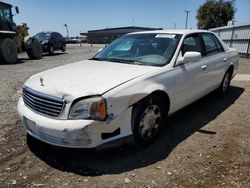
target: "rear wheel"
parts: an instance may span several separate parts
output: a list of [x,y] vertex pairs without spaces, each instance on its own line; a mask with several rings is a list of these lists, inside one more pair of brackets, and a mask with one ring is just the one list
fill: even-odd
[[30,45],[28,49],[27,48],[27,53],[30,58],[33,59],[41,59],[42,55],[42,46],[41,44],[37,39],[33,38],[34,39],[28,39],[33,41],[30,41],[31,44]]
[[157,136],[160,132],[160,130],[163,126],[165,122],[166,116],[166,110],[164,107],[160,98],[156,96],[149,96],[134,106],[132,117],[132,129],[135,142],[140,145],[147,145],[153,142],[153,141]]
[[224,95],[227,93],[230,87],[231,78],[232,76],[230,72],[231,71],[227,71],[224,76],[220,86],[219,87],[217,91],[219,95],[223,96]]
[[6,39],[1,39],[0,42],[0,56],[3,60],[4,61],[7,63],[13,64],[14,63],[17,61],[18,54],[17,47],[15,43],[12,39],[8,38],[4,38]]

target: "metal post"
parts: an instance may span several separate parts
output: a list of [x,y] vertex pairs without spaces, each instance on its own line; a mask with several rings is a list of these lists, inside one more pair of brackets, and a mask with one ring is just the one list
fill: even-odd
[[69,38],[69,33],[67,24],[64,24],[64,25],[66,29],[67,34],[67,38]]
[[234,26],[232,26],[232,30],[230,43],[230,47],[232,47],[232,45],[234,37]]
[[188,19],[188,15],[190,11],[186,10],[185,9],[186,15],[186,20],[185,29],[187,29]]
[[247,59],[249,55],[250,42],[250,37],[249,37],[247,49],[246,56]]

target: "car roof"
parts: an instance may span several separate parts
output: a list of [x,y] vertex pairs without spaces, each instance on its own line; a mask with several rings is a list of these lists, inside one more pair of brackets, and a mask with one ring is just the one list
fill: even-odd
[[181,34],[183,35],[195,33],[213,33],[211,32],[206,30],[192,29],[185,29],[181,30],[161,30],[145,31],[138,32],[128,33],[131,34],[156,34],[154,33],[163,34]]
[[58,33],[59,32],[51,31],[43,31],[38,33],[41,33],[50,34],[54,33]]

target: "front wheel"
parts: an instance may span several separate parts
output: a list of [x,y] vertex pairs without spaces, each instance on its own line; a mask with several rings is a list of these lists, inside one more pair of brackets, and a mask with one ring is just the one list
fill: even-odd
[[49,54],[52,55],[54,54],[54,47],[51,45],[49,48]]
[[148,145],[153,142],[159,133],[165,122],[166,116],[166,109],[163,104],[159,97],[155,96],[149,96],[134,106],[132,117],[132,128],[134,140],[137,144],[142,145]]
[[0,40],[0,58],[2,58],[4,62],[11,64],[15,63],[17,60],[18,54],[17,47],[15,43],[12,39],[8,38],[5,38]]

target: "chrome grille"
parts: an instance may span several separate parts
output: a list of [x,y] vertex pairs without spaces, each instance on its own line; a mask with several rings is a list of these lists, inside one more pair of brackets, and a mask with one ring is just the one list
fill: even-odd
[[23,95],[23,100],[26,106],[30,108],[32,110],[41,114],[48,116],[55,117],[59,117],[61,114],[65,103],[62,99],[44,94],[36,91],[30,88],[26,87],[24,87],[22,97]]

